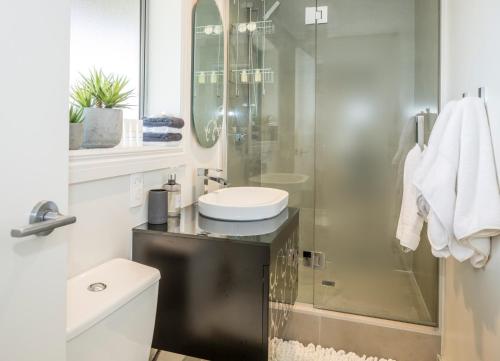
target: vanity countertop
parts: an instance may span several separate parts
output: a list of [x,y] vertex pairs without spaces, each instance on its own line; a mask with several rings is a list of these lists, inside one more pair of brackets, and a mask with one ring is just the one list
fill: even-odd
[[270,245],[276,237],[298,214],[299,210],[295,208],[287,208],[280,214],[273,218],[259,221],[243,222],[225,221],[210,219],[199,214],[198,209],[196,205],[191,205],[182,209],[180,217],[174,218],[169,218],[168,223],[161,225],[154,225],[145,223],[133,229],[134,233],[139,233],[162,234],[193,238],[205,238],[225,240],[263,245]]

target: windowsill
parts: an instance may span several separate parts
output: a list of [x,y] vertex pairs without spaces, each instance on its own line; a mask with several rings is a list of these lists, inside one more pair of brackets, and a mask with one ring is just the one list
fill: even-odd
[[69,184],[75,184],[137,173],[152,171],[160,169],[179,167],[186,165],[187,161],[186,155],[182,146],[177,147],[157,146],[118,146],[114,148],[104,149],[86,149],[69,151]]

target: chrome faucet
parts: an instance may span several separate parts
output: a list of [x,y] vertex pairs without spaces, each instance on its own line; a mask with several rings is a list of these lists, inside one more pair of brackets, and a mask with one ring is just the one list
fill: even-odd
[[[217,183],[223,188],[229,187],[229,185],[230,185],[226,179],[220,176],[220,174],[224,171],[220,169],[202,168],[198,168],[197,172],[198,176],[203,178],[204,182],[204,194],[208,194],[208,189],[209,181],[212,181]],[[214,176],[209,174],[212,172],[219,174],[219,176]]]

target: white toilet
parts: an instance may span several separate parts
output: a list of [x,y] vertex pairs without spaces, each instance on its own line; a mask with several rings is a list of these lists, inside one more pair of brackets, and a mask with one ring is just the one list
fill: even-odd
[[155,320],[160,273],[156,269],[123,259],[114,259],[68,281],[67,298],[67,361],[147,361],[149,356]]

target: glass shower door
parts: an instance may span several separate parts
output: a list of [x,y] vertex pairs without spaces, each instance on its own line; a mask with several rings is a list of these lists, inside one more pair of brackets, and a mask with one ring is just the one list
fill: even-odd
[[[229,68],[227,132],[228,156],[228,172],[230,183],[234,186],[259,186],[283,189],[290,193],[289,205],[300,209],[300,252],[314,250],[314,182],[315,170],[314,163],[315,147],[316,29],[314,24],[306,25],[304,21],[305,7],[315,7],[316,0],[230,0],[229,5],[230,32],[229,37]],[[299,302],[313,303],[313,270],[301,265],[299,273]]]
[[[395,237],[402,191],[402,173],[406,154],[415,144],[415,116],[424,111],[429,129],[438,109],[438,39],[439,0],[230,0],[229,5],[229,22],[227,111],[228,177],[233,186],[262,186],[284,189],[290,193],[290,206],[300,208],[300,253],[306,255],[316,252],[324,254],[326,262],[322,268],[312,269],[307,259],[301,259],[299,274],[299,302],[312,303],[318,308],[429,325],[437,325],[438,293],[438,262],[432,257],[424,236],[418,251],[408,254],[402,251]],[[328,6],[328,21],[321,24],[305,24],[306,7]]]
[[318,0],[317,6],[328,6],[328,23],[316,25],[316,112],[315,199],[314,234],[315,250],[325,255],[326,265],[314,271],[314,307],[344,312],[429,325],[437,325],[438,293],[438,262],[432,257],[424,239],[418,252],[410,254],[404,253],[395,237],[402,191],[402,173],[406,154],[415,144],[415,115],[425,110],[428,123],[437,112],[438,96],[438,0]]

